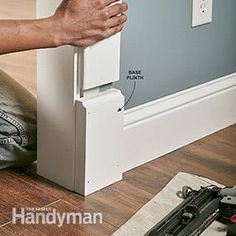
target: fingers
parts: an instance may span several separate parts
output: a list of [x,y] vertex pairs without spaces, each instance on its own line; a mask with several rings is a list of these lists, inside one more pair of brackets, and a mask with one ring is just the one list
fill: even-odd
[[124,13],[128,8],[127,4],[118,0],[62,0],[61,4],[55,13],[52,18],[56,26],[54,34],[55,34],[55,38],[59,40],[61,45],[70,45],[82,47],[86,47],[92,45],[101,40],[108,38],[121,31],[125,22],[126,22],[127,18]]
[[110,6],[105,9],[105,13],[109,18],[120,14],[128,10],[128,4],[126,3],[120,3],[122,4],[117,4]]
[[108,38],[122,31],[124,26],[122,25],[118,25],[120,26],[116,26],[112,28],[111,28],[108,30],[107,31],[105,34],[105,38]]
[[119,16],[115,16],[109,19],[107,23],[108,27],[111,28],[116,26],[123,25],[127,20],[127,16],[123,14]]
[[121,0],[102,0],[104,4],[104,6],[107,6],[112,4],[113,3],[120,1]]
[[[103,9],[108,6],[117,2],[120,2],[120,0],[98,0],[95,2],[95,6],[99,9]],[[95,0],[91,0],[93,1]]]

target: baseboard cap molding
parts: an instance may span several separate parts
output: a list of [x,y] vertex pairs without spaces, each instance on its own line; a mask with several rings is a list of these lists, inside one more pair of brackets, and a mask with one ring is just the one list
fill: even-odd
[[124,126],[126,127],[133,124],[137,124],[137,122],[141,122],[150,118],[158,115],[162,115],[167,112],[173,110],[190,103],[197,102],[200,100],[219,93],[235,87],[236,85],[236,73],[231,74],[214,80],[182,91],[144,104],[130,109],[125,112],[124,121]]

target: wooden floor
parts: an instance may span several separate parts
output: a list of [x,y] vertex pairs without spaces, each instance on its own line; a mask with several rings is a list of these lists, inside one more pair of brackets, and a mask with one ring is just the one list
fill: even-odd
[[[41,178],[29,171],[27,175],[24,171],[6,170],[0,172],[0,235],[72,235],[110,235],[156,194],[180,171],[191,173],[210,178],[219,182],[225,185],[232,185],[236,184],[236,124],[221,131],[151,162],[125,173],[123,180],[85,198],[62,188]],[[43,207],[48,206],[57,209],[58,212],[102,212],[104,219],[104,224],[91,226],[81,225],[65,225],[60,228],[54,225],[39,225],[27,226],[19,224],[13,225],[11,221],[11,215],[12,207]]]

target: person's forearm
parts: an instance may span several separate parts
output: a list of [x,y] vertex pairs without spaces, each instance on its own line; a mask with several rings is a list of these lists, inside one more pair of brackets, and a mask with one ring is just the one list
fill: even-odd
[[41,48],[51,48],[64,45],[69,45],[79,47],[85,47],[90,46],[101,40],[108,38],[122,30],[127,18],[124,13],[128,8],[127,3],[119,3],[119,0],[62,0],[54,15],[48,18],[36,20],[0,20],[0,55],[8,53]]
[[54,29],[55,25],[53,23],[51,18],[45,18],[47,19],[33,20],[0,20],[0,54],[4,54],[14,52],[32,49],[41,48],[46,48],[59,46],[64,43],[56,39]]

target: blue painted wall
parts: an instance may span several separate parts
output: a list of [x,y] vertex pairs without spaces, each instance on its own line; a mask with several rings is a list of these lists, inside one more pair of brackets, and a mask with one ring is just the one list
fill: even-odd
[[125,30],[122,35],[121,56],[121,80],[113,85],[120,89],[127,99],[132,92],[133,82],[127,80],[127,75],[129,70],[142,70],[145,79],[138,82],[136,88],[135,94],[125,109],[127,109],[156,99],[206,82],[231,73],[236,72],[236,0],[213,0],[214,7],[212,23],[194,28],[191,28],[191,18],[192,0],[127,0],[129,7],[128,15],[129,19]]

